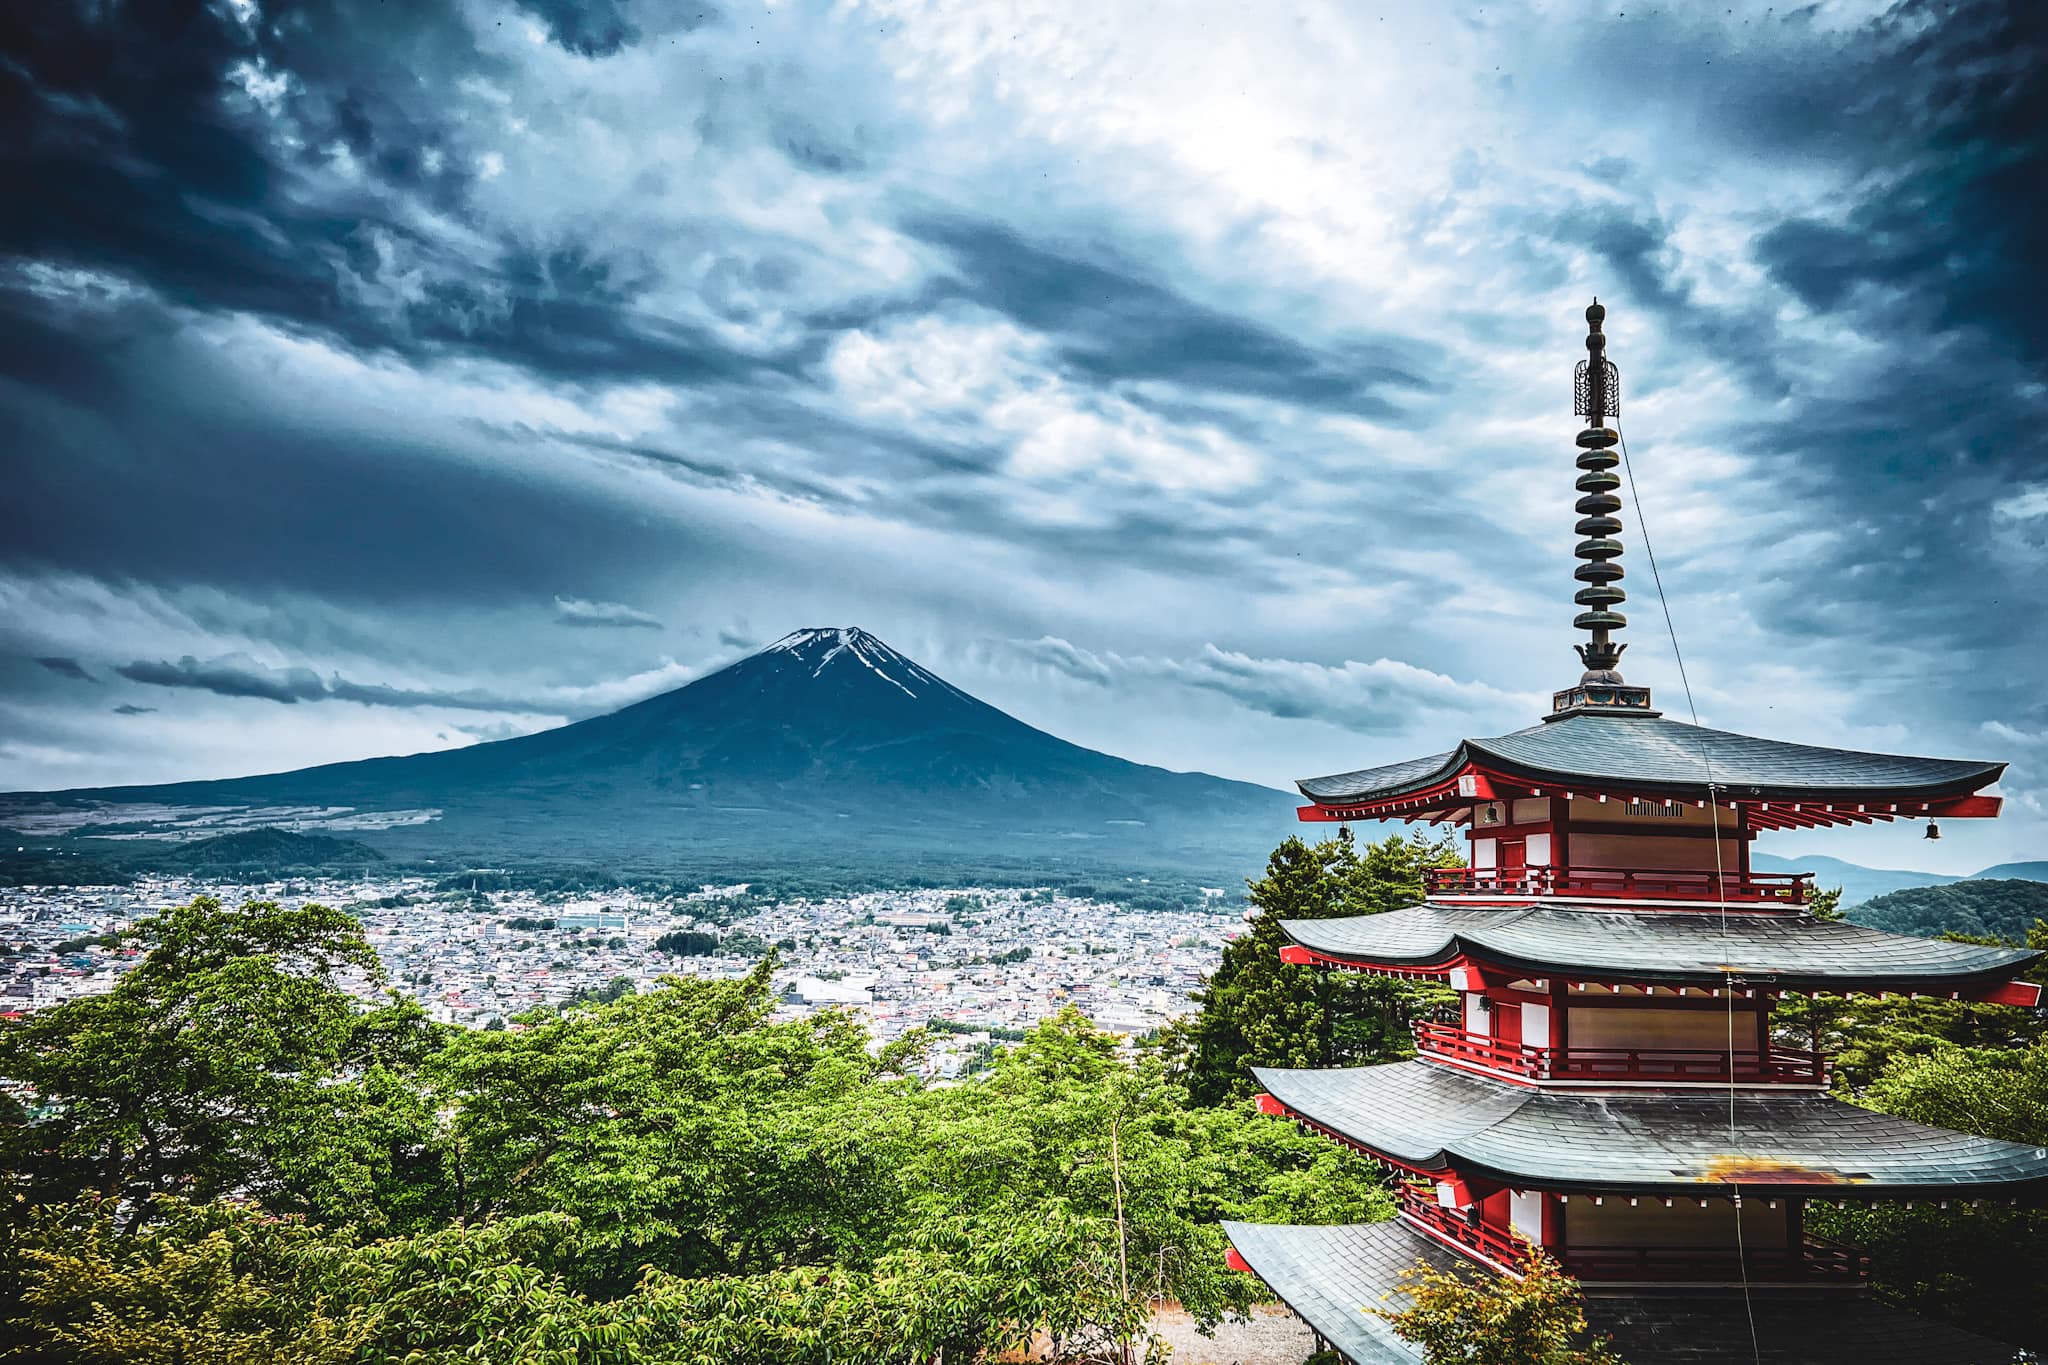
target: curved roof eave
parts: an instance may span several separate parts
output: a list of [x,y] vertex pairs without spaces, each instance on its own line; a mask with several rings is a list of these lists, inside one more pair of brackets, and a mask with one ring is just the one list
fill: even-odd
[[2046,951],[1945,942],[1805,916],[1747,914],[1724,929],[1718,915],[1659,911],[1580,910],[1529,905],[1518,908],[1445,907],[1427,903],[1381,914],[1322,920],[1282,920],[1279,926],[1291,941],[1318,954],[1367,966],[1436,967],[1463,957],[1538,976],[1565,973],[1666,985],[1771,985],[1783,989],[1866,990],[1903,993],[1948,994],[2009,981],[2048,955]]
[[1743,1186],[1825,1191],[1829,1198],[1953,1197],[1964,1191],[2034,1192],[2048,1188],[2048,1149],[1955,1133],[1813,1094],[1775,1094],[1742,1096],[1561,1093],[1513,1085],[1418,1061],[1336,1070],[1252,1069],[1260,1084],[1292,1114],[1397,1163],[1423,1171],[1472,1173],[1520,1188],[1593,1193],[1628,1190],[1697,1196],[1704,1189]]
[[1799,802],[1837,801],[1881,793],[1936,801],[1969,794],[1998,780],[2008,765],[2002,762],[1882,754],[1799,744],[1709,729],[1659,717],[1577,716],[1491,738],[1469,738],[1447,753],[1351,772],[1297,780],[1297,789],[1311,800],[1327,804],[1394,799],[1439,785],[1471,766],[1540,784],[1616,785],[1651,795],[1699,794],[1710,779],[1737,799]]

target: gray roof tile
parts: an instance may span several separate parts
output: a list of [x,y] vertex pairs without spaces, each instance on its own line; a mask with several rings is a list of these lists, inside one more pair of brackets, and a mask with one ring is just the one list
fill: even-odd
[[2044,955],[2038,951],[1997,948],[1912,937],[1801,914],[1742,912],[1723,918],[1717,913],[1633,912],[1529,906],[1502,908],[1427,904],[1380,914],[1324,920],[1284,920],[1280,926],[1295,942],[1318,952],[1363,963],[1427,966],[1464,955],[1543,975],[1553,971],[1667,984],[1723,984],[1732,976],[1777,988],[1950,993],[2009,980]]
[[1451,752],[1358,771],[1302,780],[1296,785],[1311,799],[1338,802],[1387,798],[1434,784],[1472,762],[1541,780],[1629,784],[1649,794],[1701,793],[1709,776],[1738,799],[1788,800],[1854,800],[1860,794],[1892,793],[1931,797],[1964,794],[1996,781],[2004,763],[1891,755],[1819,747],[1724,732],[1659,717],[1615,715],[1577,715],[1490,739],[1467,739]]
[[1280,1299],[1355,1365],[1414,1365],[1422,1360],[1422,1351],[1399,1337],[1372,1309],[1400,1310],[1407,1297],[1396,1290],[1401,1274],[1421,1260],[1442,1271],[1473,1264],[1400,1222],[1328,1227],[1301,1227],[1224,1222],[1223,1227],[1232,1244]]
[[1755,1185],[1826,1190],[1833,1197],[2012,1195],[2048,1189],[2048,1150],[1933,1128],[1812,1093],[1563,1093],[1504,1083],[1424,1062],[1414,1061],[1369,1067],[1325,1070],[1252,1068],[1261,1085],[1291,1111],[1395,1161],[1426,1170],[1456,1169],[1555,1191],[1700,1193],[1702,1186]]

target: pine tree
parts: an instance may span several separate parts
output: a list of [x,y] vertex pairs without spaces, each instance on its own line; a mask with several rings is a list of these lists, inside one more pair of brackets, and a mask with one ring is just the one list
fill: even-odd
[[1248,884],[1254,910],[1244,934],[1226,947],[1217,970],[1196,997],[1201,1009],[1162,1040],[1175,1074],[1199,1104],[1214,1104],[1250,1095],[1256,1088],[1250,1066],[1321,1067],[1361,1064],[1405,1055],[1410,1047],[1408,1020],[1434,1005],[1437,989],[1397,980],[1290,965],[1279,958],[1288,941],[1279,922],[1375,914],[1421,902],[1423,869],[1459,863],[1452,841],[1398,835],[1360,848],[1346,827],[1336,837],[1312,845],[1295,836],[1272,853],[1264,876]]

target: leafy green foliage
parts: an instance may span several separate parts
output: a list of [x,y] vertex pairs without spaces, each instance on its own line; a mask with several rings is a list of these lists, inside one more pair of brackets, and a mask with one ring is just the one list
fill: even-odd
[[1375,1310],[1404,1338],[1422,1347],[1424,1365],[1469,1365],[1620,1365],[1603,1341],[1591,1339],[1578,1285],[1553,1260],[1525,1242],[1527,1255],[1522,1278],[1443,1272],[1421,1263],[1403,1275],[1402,1286],[1409,1304],[1401,1310]]
[[655,940],[653,946],[656,952],[679,956],[708,956],[716,953],[720,947],[721,936],[715,932],[704,930],[676,930],[664,933]]
[[1871,1107],[1927,1124],[2029,1145],[2048,1146],[2048,1046],[1973,1048],[1944,1046],[1930,1053],[1894,1059],[1864,1098]]
[[1855,908],[1848,917],[1860,924],[1889,931],[1930,937],[1954,934],[2014,940],[2023,938],[2031,924],[2048,917],[2048,882],[2006,879],[1972,880],[1937,886],[1909,888],[1876,897]]
[[960,1085],[925,1088],[904,1073],[929,1036],[916,1033],[874,1055],[864,1029],[837,1012],[776,1022],[768,959],[742,980],[665,979],[654,988],[522,1017],[511,1030],[438,1028],[410,1003],[365,1008],[343,986],[376,970],[355,920],[317,906],[225,908],[204,898],[136,926],[148,955],[114,991],[47,1010],[0,1031],[0,1076],[33,1086],[43,1104],[4,1130],[8,1206],[0,1232],[0,1356],[52,1361],[395,1361],[876,1362],[968,1356],[1048,1332],[1069,1352],[1111,1352],[1142,1336],[1150,1295],[1181,1300],[1206,1323],[1251,1304],[1259,1285],[1224,1268],[1221,1218],[1357,1222],[1392,1211],[1379,1175],[1361,1158],[1243,1106],[1196,1109],[1157,1054],[1132,1057],[1073,1010],[1045,1022]]
[[[1878,1205],[1813,1206],[1807,1224],[1819,1234],[1858,1245],[1871,1256],[1873,1282],[1883,1296],[1912,1309],[2039,1350],[2048,1346],[2048,1304],[2037,1291],[2048,1279],[2048,1213],[1999,1205],[1975,1206],[1957,1203],[1949,1207]],[[1861,1098],[1865,1104],[1922,1123],[2025,1144],[2048,1145],[2048,1048],[2036,1013],[1935,1001],[1900,1002],[1901,1010],[1882,1014],[1859,996],[1860,1006],[1837,1021],[1847,1040],[1865,1056],[1882,1055],[1881,1068]],[[2048,947],[2048,926],[2037,924],[2028,938],[2032,946]]]
[[1254,912],[1245,933],[1227,946],[1216,971],[1197,997],[1201,1011],[1167,1032],[1162,1043],[1175,1073],[1199,1104],[1250,1095],[1256,1087],[1248,1068],[1254,1065],[1292,1067],[1349,1065],[1404,1056],[1412,1050],[1409,1022],[1449,998],[1441,987],[1286,964],[1278,954],[1288,941],[1279,922],[1373,914],[1422,902],[1422,871],[1461,863],[1453,841],[1397,836],[1359,848],[1346,828],[1336,838],[1311,845],[1291,837],[1272,854],[1265,876],[1248,886]]
[[320,906],[290,910],[264,901],[231,911],[204,897],[137,922],[131,936],[148,948],[140,964],[104,995],[86,996],[0,1027],[0,1075],[29,1085],[58,1108],[44,1123],[0,1130],[0,1153],[17,1196],[36,1201],[88,1190],[129,1201],[135,1221],[146,1219],[152,1194],[177,1193],[199,1198],[276,1189],[280,1173],[272,1151],[305,1112],[324,1106],[323,1083],[334,1076],[367,1021],[340,983],[348,970],[374,979],[381,970],[355,919]]
[[321,1244],[317,1231],[295,1220],[269,1219],[232,1204],[195,1205],[160,1194],[149,1201],[153,1216],[139,1232],[122,1230],[135,1219],[122,1216],[116,1201],[89,1196],[67,1204],[33,1207],[8,1233],[5,1249],[13,1313],[0,1331],[0,1359],[106,1365],[178,1362],[190,1365],[240,1365],[255,1360],[280,1365],[335,1365],[355,1359],[368,1335],[361,1320],[335,1318],[298,1300],[301,1258]]

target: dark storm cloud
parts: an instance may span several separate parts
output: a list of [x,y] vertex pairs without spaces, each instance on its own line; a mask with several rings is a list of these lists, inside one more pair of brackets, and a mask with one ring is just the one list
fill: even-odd
[[202,662],[189,655],[174,663],[167,661],[139,661],[116,668],[117,673],[131,681],[172,688],[188,688],[230,697],[257,698],[287,704],[329,696],[327,685],[309,669],[268,669],[245,660],[226,658]]
[[[39,511],[18,525],[0,559],[65,566],[104,577],[297,587],[350,599],[546,600],[566,577],[600,586],[650,562],[687,562],[703,538],[662,526],[600,494],[565,484],[541,484],[494,466],[452,461],[435,448],[446,436],[343,428],[296,413],[287,397],[227,389],[204,348],[149,302],[137,302],[108,317],[70,316],[30,295],[0,292],[0,443],[39,452],[11,469],[12,494]],[[524,440],[516,431],[500,438],[507,447]]]
[[[318,2],[284,6],[247,28],[223,6],[174,0],[153,6],[7,6],[0,32],[0,125],[23,131],[0,156],[0,250],[142,278],[170,300],[208,309],[246,311],[329,333],[357,347],[389,347],[415,354],[484,353],[564,376],[657,376],[673,384],[743,373],[757,364],[685,321],[649,318],[634,307],[645,270],[625,249],[599,256],[579,242],[533,243],[499,235],[480,250],[464,199],[476,182],[476,131],[453,114],[444,89],[466,74],[500,75],[442,3],[376,6]],[[585,54],[612,50],[633,35],[615,8],[536,4],[561,43]],[[470,235],[431,232],[421,224],[441,213]],[[332,168],[337,154],[348,156],[347,179]]]
[[111,708],[113,714],[125,716],[133,716],[155,714],[159,708],[139,706],[125,703]]
[[1067,363],[1102,381],[1163,380],[1190,387],[1250,395],[1387,420],[1401,417],[1400,399],[1427,392],[1430,347],[1416,339],[1358,338],[1318,350],[1265,325],[1207,307],[1151,278],[1142,267],[1108,253],[1030,241],[1000,223],[929,212],[910,217],[906,229],[944,250],[954,263],[953,280],[937,292],[971,300],[1056,338]]
[[641,628],[660,629],[663,623],[652,615],[620,603],[592,601],[557,596],[555,602],[557,624],[587,628]]
[[1851,167],[1878,189],[1843,201],[1838,216],[1788,218],[1758,236],[1755,259],[1804,306],[1859,334],[1881,359],[1835,372],[1826,386],[1794,392],[1792,412],[1780,420],[1745,423],[1751,447],[1768,453],[1770,473],[1840,532],[1790,580],[1827,590],[1780,591],[1777,610],[1787,629],[1835,638],[1859,635],[1963,651],[1980,665],[1953,683],[1988,691],[2039,666],[2039,636],[2015,629],[2014,611],[2048,591],[2042,559],[2002,542],[1999,507],[2017,489],[2048,476],[2048,313],[2038,302],[2048,295],[2048,11],[2035,5],[1914,6],[1879,25],[1866,70],[1886,94],[1887,118],[1868,125]]
[[1748,307],[1739,311],[1703,304],[1681,274],[1682,258],[1670,240],[1671,226],[1654,215],[1625,204],[1581,204],[1555,218],[1547,227],[1557,242],[1589,250],[1606,268],[1599,277],[1617,282],[1628,301],[1662,318],[1669,329],[1738,372],[1758,397],[1769,400],[1783,397],[1788,387],[1775,350],[1775,331],[1767,311]]
[[551,38],[566,49],[590,57],[607,56],[640,39],[641,31],[625,14],[624,7],[615,0],[519,0],[520,7],[543,21]]
[[1899,35],[1880,48],[1875,74],[1896,97],[1869,153],[1870,170],[1904,169],[1879,180],[1880,191],[1853,204],[1838,223],[1799,217],[1779,224],[1759,240],[1758,259],[1809,306],[1825,312],[1852,305],[1857,284],[1904,291],[1934,306],[1929,320],[1939,325],[1981,327],[2032,365],[2048,360],[2048,312],[2038,304],[2048,280],[2048,102],[2048,12],[2036,4],[1906,5],[1887,32]]
[[68,657],[43,656],[36,659],[37,663],[59,676],[87,682],[96,681],[77,659]]
[[130,681],[169,688],[197,690],[225,697],[259,699],[290,705],[302,702],[341,701],[373,706],[408,708],[434,707],[454,709],[511,712],[548,711],[558,709],[554,704],[533,699],[498,696],[476,689],[446,690],[406,688],[354,682],[336,675],[326,679],[304,667],[270,668],[244,657],[228,656],[203,661],[188,655],[175,661],[142,659],[115,669]]
[[[1901,719],[1886,691],[1927,698],[1951,736],[1985,714],[2040,732],[2038,604],[2047,554],[2041,10],[1909,1],[1863,25],[1834,7],[1457,15],[1417,2],[1353,23],[1335,6],[1327,46],[1239,7],[1281,58],[1193,92],[1150,20],[1078,4],[1033,15],[1034,61],[949,6],[872,23],[858,6],[768,6],[737,26],[640,0],[300,0],[0,5],[0,434],[17,516],[0,551],[0,601],[27,604],[1,681],[39,707],[0,762],[69,786],[69,765],[206,763],[204,728],[108,721],[109,694],[30,659],[130,660],[126,681],[241,701],[164,709],[252,717],[285,737],[323,700],[376,706],[347,727],[367,751],[509,734],[512,711],[570,715],[628,698],[567,696],[659,637],[750,649],[767,613],[915,622],[926,640],[1018,638],[985,662],[1029,665],[1035,689],[1092,726],[1137,696],[1230,708],[1219,734],[1163,738],[1151,757],[1259,771],[1306,717],[1382,737],[1421,713],[1509,725],[1535,703],[1466,680],[1523,686],[1530,612],[1568,619],[1567,524],[1526,453],[1533,365],[1569,367],[1557,345],[1590,291],[1611,305],[1634,428],[1654,510],[1662,439],[1700,461],[1687,523],[1657,529],[1673,590],[1724,594],[1727,674],[1760,660],[1842,698],[1848,727]],[[579,646],[533,661],[552,615]],[[856,342],[873,343],[868,370],[835,370]],[[1223,129],[1234,88],[1259,113]],[[92,715],[51,745],[61,707]],[[1203,57],[1227,69],[1243,33]],[[1635,636],[1656,630],[1644,584]]]

